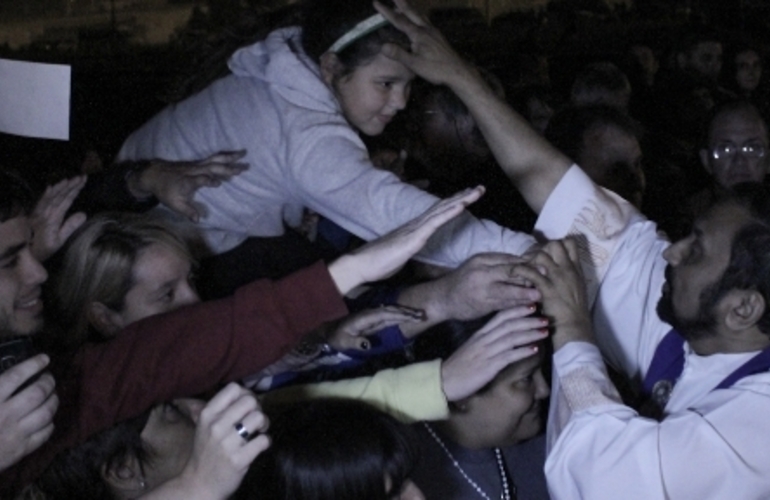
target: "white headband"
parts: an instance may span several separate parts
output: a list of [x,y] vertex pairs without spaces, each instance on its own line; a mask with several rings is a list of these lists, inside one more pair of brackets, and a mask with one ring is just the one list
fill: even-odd
[[388,21],[382,14],[378,13],[360,22],[336,41],[328,50],[328,52],[337,53],[358,39],[378,29],[388,23]]

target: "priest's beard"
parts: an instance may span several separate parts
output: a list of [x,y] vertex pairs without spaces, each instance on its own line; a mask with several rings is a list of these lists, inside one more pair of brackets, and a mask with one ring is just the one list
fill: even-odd
[[673,304],[673,295],[671,275],[671,267],[667,266],[665,273],[669,287],[665,289],[657,305],[657,312],[660,318],[669,324],[676,330],[689,342],[714,335],[716,331],[717,320],[714,313],[716,304],[723,294],[721,279],[704,289],[700,292],[698,309],[694,317],[686,318],[676,311]]

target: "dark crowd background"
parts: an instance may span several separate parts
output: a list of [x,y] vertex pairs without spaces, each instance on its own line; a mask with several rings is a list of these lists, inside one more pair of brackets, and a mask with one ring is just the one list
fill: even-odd
[[[0,45],[0,58],[72,65],[71,139],[67,142],[23,138],[0,133],[0,163],[25,172],[40,185],[109,164],[125,137],[168,103],[184,98],[226,72],[226,58],[234,49],[258,39],[275,27],[292,24],[298,14],[293,6],[270,10],[257,0],[210,0],[196,8],[189,22],[164,46],[144,46],[133,43],[120,24],[79,30],[75,42],[43,41],[15,50]],[[429,16],[459,51],[500,78],[513,105],[522,92],[544,87],[555,106],[568,99],[570,86],[577,72],[590,61],[614,61],[634,81],[634,69],[626,64],[626,50],[633,44],[644,44],[654,51],[664,73],[679,37],[685,32],[705,27],[717,33],[725,47],[725,61],[730,46],[749,45],[761,52],[763,61],[770,45],[770,3],[759,1],[686,1],[638,0],[631,5],[610,7],[601,0],[553,0],[540,10],[508,13],[486,21],[481,12],[471,8],[435,9]],[[766,95],[768,78],[763,78],[761,94]]]

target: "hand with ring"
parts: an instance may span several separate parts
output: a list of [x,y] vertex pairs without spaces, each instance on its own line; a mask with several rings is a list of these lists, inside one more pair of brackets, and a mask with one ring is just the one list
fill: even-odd
[[234,492],[240,484],[252,461],[262,452],[267,449],[270,443],[268,436],[264,434],[270,425],[268,419],[262,412],[255,396],[252,392],[232,382],[213,397],[203,409],[198,418],[193,452],[181,475],[183,479],[193,485],[196,492],[207,492],[201,497],[212,498],[225,498]]

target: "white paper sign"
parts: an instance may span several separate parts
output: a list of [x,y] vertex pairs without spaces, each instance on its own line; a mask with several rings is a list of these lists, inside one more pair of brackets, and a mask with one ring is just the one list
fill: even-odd
[[0,59],[0,132],[38,138],[69,140],[71,69],[69,65],[60,65],[36,63]]

